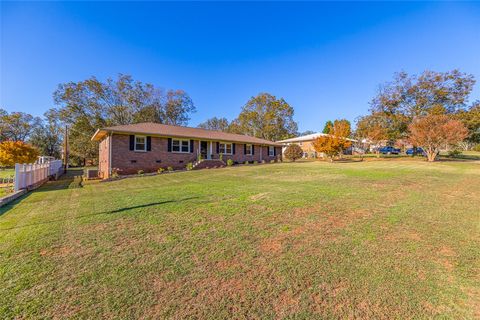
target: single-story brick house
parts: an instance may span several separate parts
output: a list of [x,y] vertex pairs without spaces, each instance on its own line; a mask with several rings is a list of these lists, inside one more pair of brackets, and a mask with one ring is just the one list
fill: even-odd
[[230,158],[237,163],[261,161],[281,160],[281,145],[274,142],[250,136],[203,129],[154,123],[138,123],[138,124],[114,126],[98,129],[93,136],[91,140],[100,142],[99,147],[99,176],[104,179],[111,177],[112,169],[118,170],[120,174],[133,174],[141,170],[145,172],[153,172],[161,168],[171,167],[176,169],[185,168],[188,162],[196,163],[199,158],[205,159],[202,164],[215,162],[220,163],[220,154],[224,163]]

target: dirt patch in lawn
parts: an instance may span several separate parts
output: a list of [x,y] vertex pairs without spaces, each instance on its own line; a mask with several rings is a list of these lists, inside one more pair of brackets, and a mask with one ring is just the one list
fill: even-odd
[[304,208],[298,208],[287,214],[274,216],[277,225],[282,225],[286,226],[284,229],[276,230],[274,236],[261,240],[259,246],[260,252],[267,254],[281,254],[287,246],[293,249],[305,248],[314,249],[308,245],[326,243],[337,240],[342,230],[362,219],[369,217],[372,213],[370,211],[361,209],[353,210],[343,210],[340,214],[337,208],[336,214],[329,214],[333,210],[326,206],[325,207],[319,206]]
[[300,298],[298,294],[294,294],[292,291],[286,290],[281,293],[278,298],[273,301],[273,308],[276,314],[277,319],[284,318],[299,311],[300,307]]

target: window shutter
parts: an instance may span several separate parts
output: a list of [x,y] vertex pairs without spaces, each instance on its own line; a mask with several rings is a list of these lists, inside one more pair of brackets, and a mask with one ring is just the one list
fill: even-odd
[[135,136],[134,135],[130,135],[130,139],[129,148],[132,152],[134,150],[135,138]]
[[235,143],[232,143],[232,154],[235,154]]
[[168,138],[167,149],[168,152],[171,152],[172,150],[172,138]]
[[274,149],[274,156],[276,156],[276,148],[274,147],[273,151]]
[[255,149],[254,145],[252,143],[252,155],[254,155]]
[[193,153],[194,151],[194,140],[190,140],[190,152]]
[[219,144],[221,143],[217,142],[216,147],[216,153],[219,154]]
[[146,139],[146,149],[147,151],[151,151],[151,136],[147,136]]
[[244,155],[248,154],[247,153],[247,146],[246,148],[247,144],[244,144]]

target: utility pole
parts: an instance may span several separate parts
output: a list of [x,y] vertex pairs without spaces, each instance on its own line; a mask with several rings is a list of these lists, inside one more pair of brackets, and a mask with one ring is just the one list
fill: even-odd
[[65,125],[65,129],[64,144],[64,151],[63,149],[64,157],[64,173],[66,173],[68,168],[68,159],[69,155],[68,144],[68,125]]

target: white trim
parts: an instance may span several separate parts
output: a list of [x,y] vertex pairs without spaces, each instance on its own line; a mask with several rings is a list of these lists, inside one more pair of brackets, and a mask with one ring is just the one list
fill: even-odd
[[[190,139],[182,139],[172,138],[172,148],[171,152],[174,153],[190,153]],[[188,145],[188,151],[182,151],[182,143],[180,142],[184,142],[186,141]],[[179,151],[175,151],[173,150],[174,146],[173,143],[175,141],[179,141]]]
[[[219,154],[226,155],[233,155],[233,143],[231,142],[219,142]],[[225,151],[227,150],[226,145],[230,145],[230,148],[231,152],[229,153],[225,152],[221,152],[221,146],[222,144],[225,145],[224,150]]]
[[213,152],[213,141],[208,141],[210,145],[210,151],[208,155],[207,156],[208,159],[211,159]]
[[[254,155],[253,154],[253,144],[244,144],[246,145],[247,153],[245,153],[245,155],[250,156]],[[248,153],[248,150],[248,146],[250,146],[250,149]]]
[[[141,135],[134,135],[134,151],[137,152],[147,152],[147,136]],[[144,149],[137,149],[137,138],[143,138],[144,140]]]
[[109,156],[108,167],[109,178],[110,176],[111,178],[112,170],[112,152],[113,140],[113,136],[111,132],[108,137]]
[[[275,155],[275,147],[273,146],[268,146],[268,156],[270,157],[274,157]],[[274,151],[272,153],[272,155],[270,151]]]

